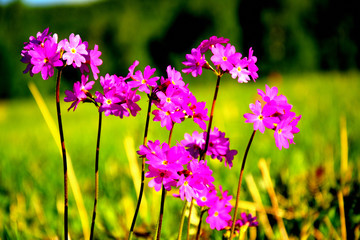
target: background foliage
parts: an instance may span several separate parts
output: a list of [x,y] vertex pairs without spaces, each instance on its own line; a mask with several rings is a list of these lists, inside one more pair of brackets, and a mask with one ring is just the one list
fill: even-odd
[[[214,35],[227,37],[243,53],[252,46],[259,61],[260,74],[264,76],[274,72],[306,72],[318,70],[342,70],[357,69],[360,65],[359,49],[360,36],[356,27],[360,24],[354,1],[341,2],[333,0],[307,0],[245,1],[225,0],[220,3],[215,0],[175,0],[171,1],[161,0],[146,1],[140,0],[124,0],[120,1],[100,1],[89,5],[42,7],[30,7],[18,1],[0,7],[0,62],[1,79],[0,98],[28,95],[20,69],[24,69],[19,60],[19,53],[23,42],[28,40],[28,37],[50,26],[50,31],[58,33],[60,38],[68,37],[72,32],[89,41],[89,46],[98,45],[105,63],[100,71],[121,74],[136,59],[141,59],[143,65],[150,64],[163,72],[169,64],[178,68],[185,54],[202,40]],[[65,74],[65,78],[70,79],[74,72]]]

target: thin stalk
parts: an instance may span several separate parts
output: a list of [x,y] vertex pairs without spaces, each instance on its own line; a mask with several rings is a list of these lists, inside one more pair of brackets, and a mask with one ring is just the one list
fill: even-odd
[[183,201],[185,202],[184,205],[183,209],[182,210],[180,224],[179,229],[178,236],[177,240],[181,240],[183,228],[185,217],[185,212],[187,205],[188,202],[187,201]]
[[212,127],[213,116],[214,114],[215,104],[216,102],[219,89],[220,81],[222,75],[221,74],[217,74],[217,81],[214,94],[212,105],[209,122],[207,132],[205,146],[204,150],[200,156],[203,161],[205,158],[209,143],[211,127]]
[[58,123],[62,153],[63,162],[64,184],[64,239],[67,240],[68,238],[68,181],[67,164],[66,153],[64,136],[63,131],[61,115],[60,102],[60,85],[62,69],[61,67],[60,69],[58,69],[56,88],[56,103],[57,113]]
[[199,222],[196,235],[196,240],[199,240],[200,236],[202,221],[203,216],[206,211],[205,209],[202,209],[199,217]]
[[[156,239],[158,240],[160,239],[161,231],[163,216],[165,202],[166,196],[166,192],[167,192],[164,187],[164,185],[162,185],[162,193],[161,198],[160,211],[158,223],[158,227],[156,235]],[[174,126],[174,121],[172,124],[172,127],[169,134],[168,144],[170,147],[171,143],[171,140],[173,132]]]
[[90,240],[92,240],[94,235],[94,231],[96,215],[96,210],[98,199],[98,194],[99,176],[98,170],[99,156],[100,138],[101,134],[102,118],[102,114],[100,111],[99,114],[98,130],[97,139],[96,151],[95,164],[95,194],[94,203],[92,220],[90,236]]
[[186,239],[189,240],[190,226],[191,221],[191,217],[193,206],[193,199],[192,199],[190,204],[189,211],[188,220],[187,231],[187,235]]
[[161,199],[160,212],[159,216],[158,227],[156,235],[156,240],[159,240],[160,239],[162,224],[164,208],[166,196],[166,192],[167,192],[164,187],[163,185],[162,188],[162,192]]
[[235,225],[238,208],[239,199],[240,197],[241,185],[244,169],[247,156],[251,145],[255,135],[256,131],[257,130],[254,130],[250,138],[246,149],[244,155],[240,172],[238,184],[236,199],[234,212],[233,217],[232,225],[230,235],[230,240],[232,239],[235,228]]
[[[141,182],[139,195],[137,205],[132,222],[128,238],[129,240],[132,239],[132,236],[134,229],[137,217],[140,207],[144,189],[145,175],[145,157],[142,157],[142,165]],[[143,144],[144,145],[146,145],[150,118],[151,112],[152,98],[148,95],[149,97],[149,101],[147,115],[144,133]]]

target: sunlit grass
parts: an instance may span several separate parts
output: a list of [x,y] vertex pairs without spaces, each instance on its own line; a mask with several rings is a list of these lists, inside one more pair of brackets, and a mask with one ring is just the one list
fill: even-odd
[[[226,76],[222,81],[215,113],[214,124],[231,139],[231,148],[235,148],[242,155],[253,128],[244,122],[243,114],[249,111],[248,105],[255,101],[257,88],[264,89],[265,84],[278,86],[279,92],[287,96],[295,111],[303,116],[299,124],[300,132],[295,138],[296,144],[280,151],[276,147],[272,133],[257,134],[251,147],[245,171],[246,180],[241,198],[244,204],[239,206],[251,211],[257,210],[259,218],[266,211],[271,229],[277,237],[280,233],[273,215],[272,202],[258,166],[259,159],[265,159],[273,182],[282,218],[289,236],[316,236],[333,237],[342,236],[345,228],[349,236],[354,236],[357,215],[345,216],[345,227],[340,219],[338,204],[343,196],[346,214],[352,191],[359,183],[359,160],[360,133],[358,126],[360,114],[357,108],[360,104],[358,94],[360,75],[355,72],[342,74],[334,72],[290,75],[273,75],[256,83],[240,84]],[[62,236],[62,162],[56,145],[40,111],[33,98],[0,101],[0,239],[56,239]],[[142,111],[137,118],[120,119],[113,117],[104,117],[100,154],[100,187],[96,235],[101,239],[126,237],[136,203],[138,183],[134,184],[135,171],[134,160],[129,151],[135,151],[142,142],[146,112]],[[87,213],[91,214],[93,201],[93,179],[97,124],[97,112],[92,104],[81,104],[75,112],[66,112],[68,106],[65,102],[62,106],[64,131],[68,153],[71,157]],[[143,204],[137,226],[153,232],[157,217],[160,194],[146,187],[147,209]],[[177,235],[178,221],[183,204],[180,200],[170,197],[166,200],[163,238],[171,238]],[[231,194],[235,195],[240,156],[234,161],[234,170],[225,169],[221,163],[210,161],[215,173],[216,183],[224,186]],[[69,229],[72,239],[83,239],[83,229],[73,195],[69,194]],[[199,101],[211,101],[215,82],[200,84],[201,79],[186,79]],[[180,141],[184,133],[201,130],[190,121],[174,127],[174,141]],[[149,139],[166,141],[167,131],[156,122],[150,122]],[[52,96],[46,96],[46,104],[55,119],[55,102]],[[262,239],[269,230],[261,223],[256,235]],[[255,183],[261,199],[254,199],[254,195],[251,183]],[[146,99],[142,98],[141,108],[146,110]],[[341,173],[340,169],[344,169],[344,158],[347,162],[347,171]],[[134,149],[129,149],[133,141]],[[41,83],[34,79],[37,86]],[[345,139],[348,151],[344,145]]]

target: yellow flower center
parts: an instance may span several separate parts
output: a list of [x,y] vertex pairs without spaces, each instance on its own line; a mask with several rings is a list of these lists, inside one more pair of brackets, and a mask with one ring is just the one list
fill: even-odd
[[261,115],[259,115],[258,118],[259,120],[263,120],[263,116]]
[[239,66],[237,69],[238,72],[241,72],[242,68]]
[[227,61],[227,57],[225,56],[222,57],[223,61]]
[[144,79],[140,82],[143,84],[147,83],[146,82],[146,80]]
[[219,214],[217,210],[214,214],[214,215],[216,218]]
[[171,98],[167,98],[166,100],[169,104],[171,102]]
[[75,48],[71,48],[71,53],[75,54],[76,53],[76,49]]
[[204,195],[202,198],[201,196],[201,201],[205,202],[207,199]]
[[48,58],[44,58],[43,62],[45,63],[49,62]]
[[106,102],[109,106],[112,102],[110,99],[107,99]]

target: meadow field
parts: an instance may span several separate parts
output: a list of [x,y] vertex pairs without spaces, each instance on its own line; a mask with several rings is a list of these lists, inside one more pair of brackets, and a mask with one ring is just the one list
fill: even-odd
[[[270,131],[256,134],[248,156],[242,188],[240,205],[241,211],[250,212],[258,217],[259,227],[249,230],[248,239],[278,239],[282,237],[282,225],[290,239],[359,239],[360,229],[360,125],[360,98],[358,92],[360,88],[360,72],[324,72],[281,75],[276,73],[258,79],[257,83],[239,84],[228,76],[222,78],[213,123],[230,138],[230,147],[239,151],[234,161],[234,167],[230,170],[217,161],[210,160],[217,185],[221,184],[232,195],[236,194],[237,181],[243,154],[253,129],[252,125],[244,123],[243,114],[249,112],[249,104],[254,103],[257,96],[257,89],[265,89],[265,84],[278,87],[280,93],[286,95],[294,111],[303,116],[299,124],[300,132],[295,137],[296,144],[280,151],[276,146],[273,135]],[[37,77],[23,76],[37,100],[32,97],[0,101],[0,239],[63,239],[63,194],[62,161],[58,146],[54,97],[35,91],[40,84],[55,85],[55,79],[44,81]],[[99,173],[100,178],[98,210],[95,232],[96,239],[124,239],[127,235],[135,209],[140,177],[140,158],[135,154],[142,142],[146,112],[147,100],[144,94],[140,104],[142,109],[138,117],[122,119],[111,116],[103,118]],[[69,205],[69,232],[72,239],[88,239],[94,192],[94,165],[98,115],[92,104],[81,104],[75,112],[66,112],[70,104],[62,102],[62,112],[66,147],[71,160],[74,176],[70,172]],[[146,186],[145,196],[135,230],[139,239],[152,238],[155,229],[159,208],[160,193]],[[174,239],[177,235],[183,202],[169,194],[166,201],[163,225],[162,239]],[[215,77],[210,73],[196,79],[184,76],[185,81],[200,101],[211,102],[215,85]],[[195,123],[185,121],[174,129],[173,143],[182,140],[186,132],[201,131]],[[150,121],[149,140],[167,140],[167,131],[157,122]],[[223,232],[210,231],[209,227],[203,224],[206,236],[212,239],[221,239]],[[198,217],[195,210],[193,218],[195,231]],[[204,85],[203,78],[208,78]],[[45,105],[41,102],[43,97]]]

